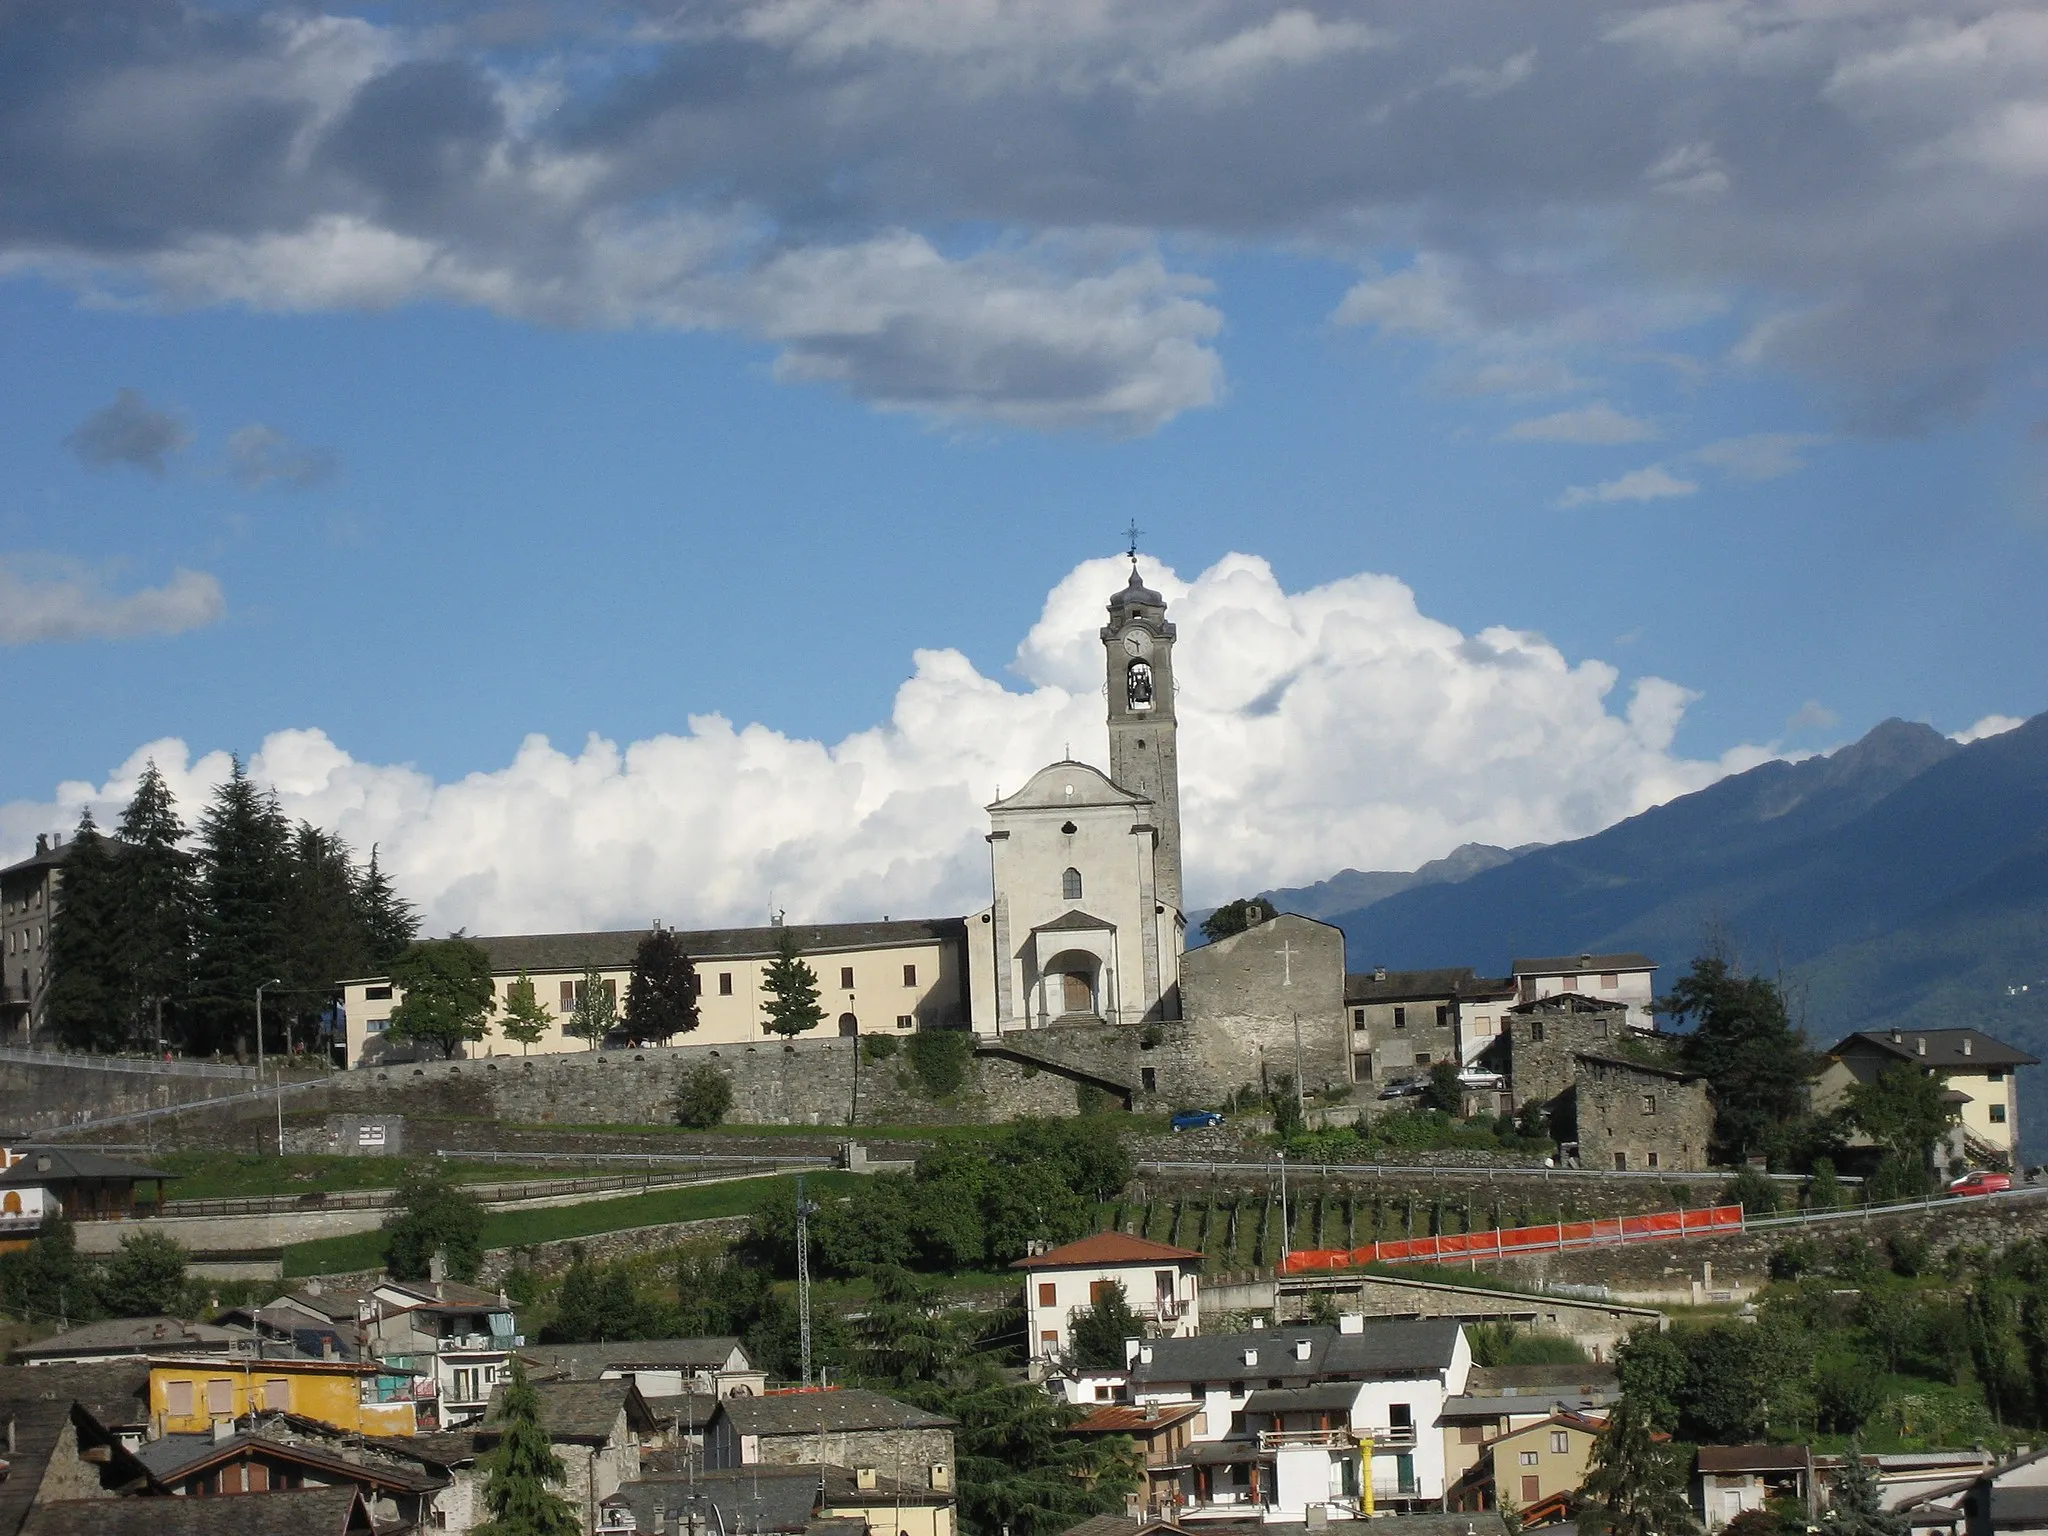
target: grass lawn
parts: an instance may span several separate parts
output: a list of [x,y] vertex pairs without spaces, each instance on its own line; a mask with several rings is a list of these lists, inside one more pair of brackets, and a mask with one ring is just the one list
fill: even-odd
[[[510,1248],[581,1237],[624,1229],[749,1214],[767,1191],[792,1181],[796,1175],[776,1175],[541,1209],[489,1214],[483,1238],[486,1248]],[[283,1251],[286,1277],[373,1269],[383,1262],[384,1235],[380,1230],[293,1245]],[[856,1174],[821,1172],[805,1175],[820,1192],[842,1192],[862,1176]]]
[[[723,1136],[784,1139],[881,1140],[935,1141],[943,1138],[988,1139],[1007,1134],[1008,1122],[925,1125],[863,1125],[852,1127],[825,1125],[727,1124],[704,1130],[692,1130],[675,1125],[553,1124],[520,1127],[520,1129],[657,1138]],[[1169,1122],[1166,1115],[1115,1114],[1112,1118],[1117,1130],[1138,1135],[1165,1134]]]

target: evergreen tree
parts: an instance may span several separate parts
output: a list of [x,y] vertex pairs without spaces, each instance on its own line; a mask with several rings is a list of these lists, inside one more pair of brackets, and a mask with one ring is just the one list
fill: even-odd
[[373,965],[368,935],[356,897],[359,877],[345,842],[302,821],[291,839],[287,864],[285,961],[279,973],[283,981],[280,1015],[302,1027],[314,1024],[332,1004],[340,980],[372,973]]
[[606,981],[596,969],[588,969],[578,986],[574,1007],[563,1027],[566,1034],[589,1040],[593,1050],[598,1048],[619,1021],[614,984]]
[[1271,904],[1259,897],[1238,899],[1224,904],[1204,918],[1200,926],[1205,936],[1212,942],[1240,933],[1274,919],[1276,913]]
[[1844,1452],[1841,1469],[1834,1484],[1831,1509],[1817,1528],[1821,1536],[1907,1536],[1910,1524],[1904,1516],[1884,1508],[1875,1472],[1864,1460],[1859,1439],[1852,1437]]
[[483,1497],[492,1519],[476,1528],[476,1536],[578,1536],[583,1527],[570,1503],[555,1489],[566,1482],[567,1468],[554,1452],[548,1431],[541,1421],[541,1399],[527,1377],[524,1363],[514,1358],[510,1379],[493,1419],[503,1432],[501,1442],[491,1454]]
[[373,844],[368,868],[362,873],[356,889],[356,902],[360,921],[367,937],[371,962],[368,973],[387,971],[415,940],[418,928],[418,916],[413,906],[399,897],[380,867],[378,847]]
[[391,981],[404,995],[392,1012],[385,1038],[395,1043],[428,1045],[450,1058],[458,1045],[483,1039],[489,1030],[487,1019],[498,1007],[489,956],[477,945],[461,937],[414,943],[390,970]]
[[274,795],[258,789],[236,758],[229,778],[219,788],[200,820],[200,906],[191,1025],[192,1043],[200,1050],[219,1050],[254,1038],[256,989],[282,977],[287,963],[286,916],[290,878],[289,857],[290,830]]
[[773,1032],[788,1037],[815,1028],[826,1017],[820,1002],[818,977],[802,958],[793,931],[785,926],[778,931],[776,958],[769,963],[763,974],[762,990],[767,996],[765,1025]]
[[699,983],[695,968],[673,931],[657,926],[642,938],[636,950],[625,999],[624,1023],[633,1044],[667,1043],[674,1035],[694,1031],[699,1023],[698,1004]]
[[1671,1451],[1656,1439],[1648,1414],[1625,1394],[1592,1446],[1582,1492],[1585,1502],[1579,1511],[1579,1529],[1592,1536],[1684,1536],[1698,1529],[1685,1489],[1684,1478]]
[[1111,1282],[1093,1298],[1091,1306],[1073,1319],[1071,1331],[1072,1345],[1077,1362],[1084,1367],[1123,1368],[1126,1364],[1125,1339],[1142,1336],[1143,1330],[1130,1306],[1122,1283]]
[[923,1281],[898,1266],[880,1265],[871,1270],[873,1293],[856,1326],[865,1374],[897,1387],[944,1380],[951,1375],[967,1342],[955,1316],[946,1306],[943,1286]]
[[1792,1024],[1778,988],[1765,977],[1743,975],[1724,955],[1701,955],[1657,1008],[1693,1028],[1681,1041],[1685,1066],[1707,1078],[1715,1099],[1715,1140],[1731,1161],[1739,1161],[1784,1139],[1808,1119],[1806,1089],[1817,1063],[1801,1031]]
[[122,849],[121,942],[129,987],[139,1007],[142,1025],[153,1045],[170,1037],[191,988],[197,895],[193,856],[181,846],[187,834],[164,776],[151,758],[147,763],[118,828]]
[[46,998],[47,1022],[65,1044],[79,1049],[112,1051],[129,1044],[135,1004],[121,956],[119,878],[108,842],[99,832],[89,809],[83,812],[62,869],[60,898],[48,927],[50,982]]
[[506,1039],[522,1045],[522,1055],[526,1054],[531,1045],[542,1040],[553,1026],[553,1018],[544,1005],[540,1003],[535,985],[527,972],[523,970],[508,988],[499,1029]]

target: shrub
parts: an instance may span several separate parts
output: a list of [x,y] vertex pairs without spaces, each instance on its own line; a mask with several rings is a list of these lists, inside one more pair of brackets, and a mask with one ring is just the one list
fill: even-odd
[[965,1081],[971,1056],[971,1044],[966,1032],[955,1030],[939,1030],[916,1033],[907,1042],[906,1053],[912,1070],[926,1095],[936,1101],[957,1092]]
[[861,1044],[861,1052],[864,1059],[872,1063],[879,1063],[893,1058],[898,1053],[898,1041],[894,1036],[880,1035],[868,1035],[863,1037]]
[[445,1253],[448,1277],[464,1283],[472,1282],[482,1262],[485,1208],[473,1194],[455,1184],[442,1166],[424,1163],[412,1166],[401,1178],[397,1192],[397,1209],[385,1224],[387,1265],[392,1277],[402,1280],[424,1280],[436,1253]]
[[1773,1280],[1792,1280],[1816,1270],[1820,1265],[1820,1251],[1814,1240],[1808,1237],[1797,1237],[1783,1244],[1772,1253],[1768,1263],[1768,1271]]
[[721,1124],[732,1106],[733,1092],[729,1078],[708,1063],[700,1063],[690,1069],[676,1092],[675,1111],[678,1124],[690,1129],[709,1129]]
[[1891,1235],[1886,1241],[1893,1271],[1902,1277],[1914,1278],[1928,1274],[1933,1265],[1933,1246],[1930,1240],[1922,1234],[1903,1232]]
[[1722,1202],[1740,1204],[1747,1216],[1767,1216],[1775,1213],[1779,1206],[1779,1192],[1775,1183],[1765,1173],[1746,1165],[1721,1191]]

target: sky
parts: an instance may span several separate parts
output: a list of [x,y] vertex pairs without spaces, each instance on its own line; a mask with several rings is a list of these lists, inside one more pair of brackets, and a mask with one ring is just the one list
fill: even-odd
[[123,800],[148,757],[170,770],[189,817],[237,753],[301,815],[380,853],[440,931],[961,911],[986,896],[982,805],[1051,756],[1105,757],[1095,632],[1134,522],[1146,576],[1177,604],[1190,901],[1438,857],[1457,844],[1575,837],[1771,756],[1827,750],[1896,715],[1969,737],[2048,705],[2048,9],[2039,5],[1717,0],[1629,7],[1452,0],[1428,7],[1095,0],[708,0],[307,8],[22,0],[0,14],[0,860]]

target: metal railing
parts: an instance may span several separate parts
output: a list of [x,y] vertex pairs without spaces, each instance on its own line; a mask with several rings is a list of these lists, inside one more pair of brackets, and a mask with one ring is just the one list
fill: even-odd
[[[204,1217],[299,1213],[315,1211],[388,1208],[396,1199],[396,1191],[389,1188],[334,1192],[310,1191],[302,1195],[230,1197],[168,1200],[162,1213],[166,1217]],[[695,1177],[650,1177],[646,1174],[598,1174],[581,1177],[511,1182],[469,1184],[462,1187],[487,1204],[510,1203],[532,1199],[579,1194],[664,1189],[703,1181]]]
[[97,1053],[59,1051],[0,1044],[0,1061],[59,1066],[76,1069],[131,1072],[155,1075],[225,1079],[254,1080],[258,1073],[253,1066],[176,1059],[168,1060],[146,1055],[120,1056]]
[[[1340,1177],[1465,1178],[1533,1178],[1546,1181],[1582,1179],[1687,1183],[1734,1178],[1739,1170],[1728,1168],[1697,1170],[1657,1169],[1618,1170],[1502,1164],[1474,1164],[1313,1163],[1289,1160],[1286,1165],[1289,1177]],[[1260,1174],[1277,1179],[1279,1160],[1247,1162],[1147,1160],[1135,1164],[1142,1173],[1209,1173]],[[1796,1185],[1806,1183],[1807,1175],[1781,1173],[1766,1175],[1776,1182]],[[1838,1184],[1858,1187],[1863,1181],[1861,1176],[1837,1175]]]
[[839,1159],[828,1154],[680,1153],[636,1153],[489,1151],[436,1150],[434,1156],[444,1159],[531,1162],[614,1162],[657,1166],[663,1164],[755,1166],[775,1165],[835,1166]]

